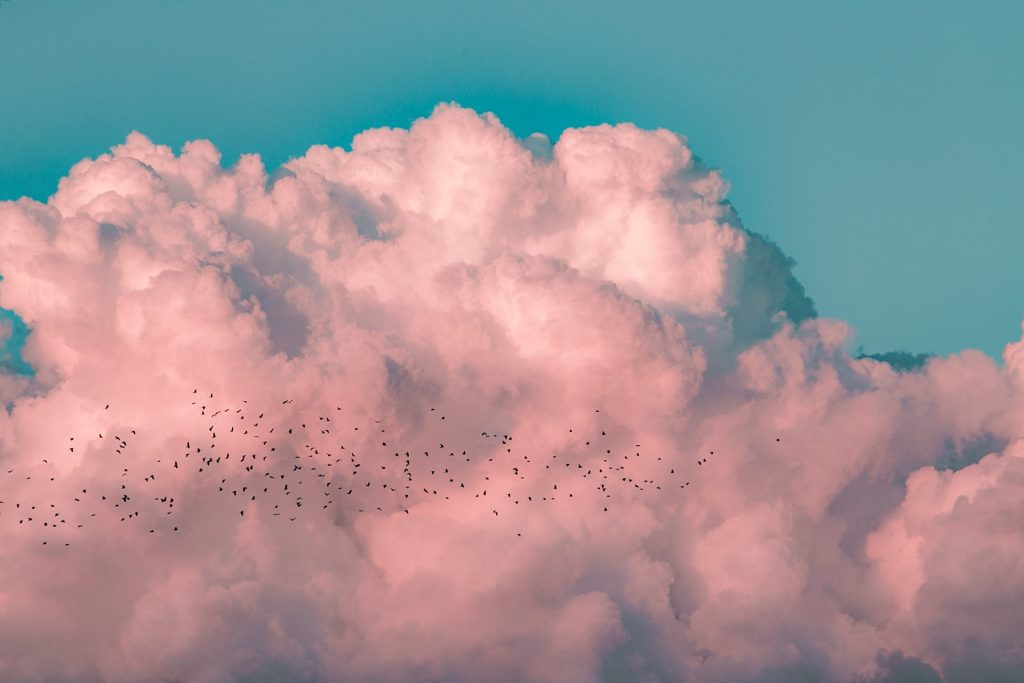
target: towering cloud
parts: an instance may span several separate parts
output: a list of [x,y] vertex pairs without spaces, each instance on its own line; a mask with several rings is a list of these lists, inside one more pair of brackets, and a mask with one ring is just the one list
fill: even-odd
[[375,129],[357,135],[350,150],[317,146],[270,174],[254,154],[225,169],[211,142],[191,141],[177,154],[135,132],[108,154],[76,163],[49,202],[0,202],[0,302],[31,329],[20,354],[33,371],[0,357],[0,478],[0,679],[23,681],[620,681],[996,681],[1024,675],[1024,340],[1007,346],[1003,366],[972,350],[901,372],[879,359],[850,357],[846,324],[818,317],[780,248],[738,223],[721,174],[698,163],[682,137],[625,124],[565,131],[555,145],[540,136],[518,141],[494,116],[444,104],[407,130]]

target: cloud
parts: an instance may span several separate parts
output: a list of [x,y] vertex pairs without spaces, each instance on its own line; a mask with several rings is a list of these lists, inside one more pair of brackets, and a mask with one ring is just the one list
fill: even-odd
[[356,136],[349,151],[319,145],[270,174],[254,154],[226,169],[210,141],[191,141],[177,153],[135,132],[108,154],[76,163],[48,203],[0,202],[0,302],[30,329],[20,353],[34,375],[2,370],[0,534],[6,551],[0,560],[0,678],[7,680],[613,681],[960,680],[971,670],[997,681],[1024,663],[1020,609],[1024,589],[1021,341],[1008,345],[1003,366],[973,350],[904,368],[887,357],[852,357],[848,325],[818,316],[780,247],[741,226],[720,173],[700,163],[679,135],[624,124],[565,131],[555,144],[538,136],[519,141],[492,115],[445,104],[407,129],[373,129]]

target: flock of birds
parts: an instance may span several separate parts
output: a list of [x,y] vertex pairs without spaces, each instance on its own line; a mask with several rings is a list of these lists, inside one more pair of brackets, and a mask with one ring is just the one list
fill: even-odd
[[[72,546],[101,518],[113,519],[149,534],[182,532],[186,526],[182,505],[213,506],[203,511],[246,517],[264,513],[285,523],[295,523],[313,512],[349,516],[365,513],[408,514],[427,499],[452,502],[473,500],[482,513],[497,517],[522,507],[568,502],[593,505],[594,511],[607,513],[616,500],[646,492],[677,491],[690,486],[677,457],[645,459],[638,443],[626,449],[603,428],[582,435],[567,427],[573,447],[541,455],[517,452],[511,434],[483,431],[465,449],[440,440],[410,448],[393,442],[382,419],[360,425],[345,419],[342,407],[308,420],[295,414],[293,398],[281,400],[273,416],[242,401],[242,405],[213,409],[214,395],[192,390],[192,404],[205,429],[176,448],[144,453],[135,443],[140,439],[136,429],[128,426],[118,433],[68,436],[64,457],[78,461],[61,466],[47,458],[35,464],[4,467],[7,486],[0,490],[0,521],[37,532],[42,545]],[[431,433],[448,432],[445,414],[432,407],[425,416]],[[698,466],[705,465],[711,452],[695,460]]]

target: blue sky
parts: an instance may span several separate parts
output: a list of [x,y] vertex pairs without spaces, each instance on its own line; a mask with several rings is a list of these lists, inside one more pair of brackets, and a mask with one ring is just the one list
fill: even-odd
[[998,356],[1004,343],[1018,338],[1024,288],[1024,232],[1020,216],[1024,147],[1024,3],[815,3],[383,2],[178,1],[174,2],[14,0],[0,4],[0,47],[7,61],[0,73],[0,198],[47,197],[74,161],[101,153],[134,129],[172,147],[197,137],[212,139],[230,164],[241,152],[258,151],[272,168],[316,143],[345,145],[365,127],[407,124],[447,99],[496,114],[520,136],[538,130],[553,136],[567,126],[626,121],[683,132],[705,162],[721,168],[732,183],[731,198],[748,228],[766,234],[798,261],[796,272],[822,314],[850,321],[865,352],[902,350],[946,353],[974,347]]

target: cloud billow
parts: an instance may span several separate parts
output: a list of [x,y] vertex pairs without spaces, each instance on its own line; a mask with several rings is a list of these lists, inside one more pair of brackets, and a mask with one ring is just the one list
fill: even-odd
[[[349,151],[317,145],[270,175],[254,154],[226,169],[210,141],[191,141],[177,154],[135,132],[105,155],[75,164],[48,202],[0,202],[0,303],[30,330],[19,355],[33,373],[18,372],[7,353],[0,375],[1,498],[0,679],[28,681],[263,680],[358,681],[878,681],[1001,680],[1024,671],[1024,440],[1024,341],[1008,344],[1002,366],[974,350],[898,368],[883,358],[850,356],[848,325],[818,316],[781,248],[739,223],[720,173],[697,162],[683,137],[626,124],[566,130],[554,145],[538,136],[519,141],[492,115],[445,104],[407,129],[371,129],[356,137]],[[264,470],[275,463],[303,463],[305,505],[291,523],[261,498],[242,508],[217,488],[269,486],[248,470],[212,460],[213,445]],[[351,495],[347,468],[331,501],[312,505],[313,471],[359,462],[387,474]],[[430,468],[422,458],[398,473],[406,452],[447,458],[442,484],[400,488]],[[96,492],[155,491],[114,511]],[[44,529],[40,510],[67,511]]]

